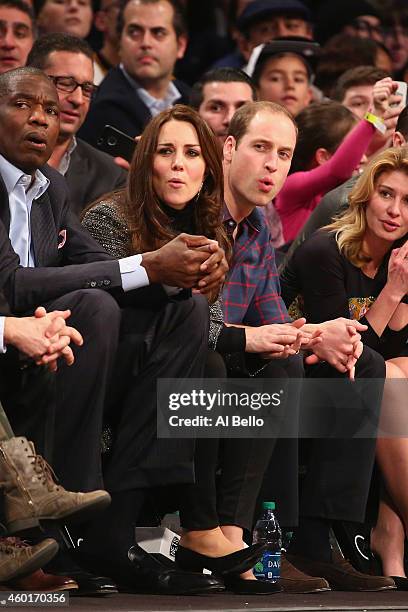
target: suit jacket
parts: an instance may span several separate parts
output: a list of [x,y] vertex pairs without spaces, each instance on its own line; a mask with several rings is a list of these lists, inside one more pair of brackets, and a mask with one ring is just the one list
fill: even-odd
[[[110,124],[127,134],[133,137],[141,133],[151,117],[150,111],[142,101],[119,67],[110,70],[102,82],[92,103],[86,119],[78,134],[82,139],[95,146],[97,140],[106,124]],[[177,102],[188,104],[190,88],[179,80],[175,80],[174,84],[182,95]]]
[[[31,234],[37,268],[19,267],[19,259],[12,248],[8,236],[10,218],[8,193],[0,177],[0,286],[12,311],[24,313],[75,290],[86,288],[114,291],[121,303],[123,298],[132,305],[149,307],[156,299],[157,307],[169,299],[160,285],[149,286],[123,294],[119,263],[98,244],[81,224],[70,208],[66,183],[63,176],[53,168],[45,167],[40,170],[49,178],[50,184],[44,195],[33,201],[31,211]],[[149,480],[149,469],[152,473],[151,482],[155,483],[156,473],[160,471],[162,485],[174,481],[174,472],[181,470],[182,478],[193,480],[192,458],[194,453],[194,440],[187,440],[183,445],[176,440],[160,443],[151,435],[150,455],[138,465],[131,465],[132,473]],[[155,419],[155,404],[150,401],[150,388],[146,398],[138,395],[139,361],[143,367],[141,346],[136,332],[124,330],[125,346],[135,361],[128,369],[131,375],[124,392],[123,407],[136,396],[142,404],[149,420]],[[55,377],[50,385],[42,386],[44,413],[35,411],[33,429],[36,443],[48,453],[47,444],[51,443],[55,420],[47,418],[48,408],[54,406]],[[19,383],[14,377],[21,372],[13,361],[10,376],[5,368],[13,352],[7,350],[7,362],[0,354],[0,397],[4,392],[2,385],[6,379],[8,388],[20,390]],[[136,449],[147,442],[143,418],[141,430],[135,433],[132,425],[133,421],[129,416],[125,425],[133,432],[131,437]],[[34,400],[27,393],[31,387],[31,382],[18,398],[23,400],[24,413],[18,426],[21,431],[26,431],[26,407],[30,406],[31,413]],[[156,332],[150,328],[151,322],[148,318],[145,325],[147,342],[152,341]],[[166,342],[160,342],[161,351],[168,360],[170,354]],[[91,423],[85,431],[95,434]],[[139,319],[140,313],[131,311],[131,316]],[[33,369],[34,374],[42,373],[43,369]],[[10,402],[14,409],[16,405],[14,396]],[[34,384],[33,389],[38,395],[38,387]],[[96,402],[96,411],[103,407]],[[149,464],[149,456],[153,457],[153,464]],[[85,399],[78,393],[79,402]],[[83,369],[79,373],[79,384]],[[130,411],[134,413],[134,402]]]
[[96,149],[81,139],[77,139],[77,145],[71,156],[69,167],[65,175],[65,178],[67,182],[72,210],[79,216],[83,209],[89,204],[104,194],[125,186],[127,179],[127,172],[114,163],[112,157],[105,153]]
[[0,176],[0,256],[2,264],[0,268],[0,288],[3,292],[11,311],[15,313],[24,313],[38,306],[73,291],[86,288],[110,290],[120,302],[146,306],[153,302],[163,302],[165,293],[160,285],[154,285],[123,294],[119,263],[101,247],[81,224],[70,208],[66,183],[61,174],[47,166],[40,169],[51,182],[47,190],[40,198],[33,201],[31,212],[31,232],[36,264],[35,268],[19,267],[19,259],[12,247],[8,237],[10,218],[8,193]]

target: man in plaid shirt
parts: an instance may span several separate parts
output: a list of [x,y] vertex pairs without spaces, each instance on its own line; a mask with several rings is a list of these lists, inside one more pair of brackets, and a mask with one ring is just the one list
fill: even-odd
[[359,332],[365,329],[359,322],[346,319],[326,322],[317,326],[305,323],[304,319],[292,323],[280,294],[280,286],[270,234],[261,208],[269,203],[281,189],[288,174],[297,138],[297,128],[291,115],[282,106],[268,102],[253,102],[245,105],[236,112],[230,124],[228,136],[224,145],[224,166],[225,200],[224,225],[233,242],[233,256],[222,296],[225,322],[230,325],[245,326],[245,352],[262,354],[272,357],[287,357],[298,352],[285,342],[288,332],[288,323],[300,330],[304,349],[310,342],[310,335],[322,333],[322,341],[311,346],[314,354],[307,357],[306,363],[311,364],[323,359],[342,373],[352,370],[362,347]]
[[[273,370],[259,364],[263,360],[271,365],[282,362],[289,364],[295,359],[292,355],[299,352],[299,336],[293,344],[287,344],[285,335],[291,325],[300,331],[303,348],[311,348],[312,352],[305,360],[307,364],[315,364],[315,375],[322,378],[354,376],[383,379],[386,373],[382,357],[361,343],[359,332],[367,328],[356,322],[342,318],[316,325],[306,324],[304,318],[292,323],[281,297],[273,250],[261,207],[275,197],[283,185],[289,170],[296,142],[297,128],[291,115],[281,106],[268,102],[246,103],[236,112],[229,126],[229,135],[224,143],[225,227],[233,242],[233,255],[223,293],[224,318],[227,325],[240,327],[245,354],[242,375],[273,377]],[[393,588],[389,578],[360,574],[349,563],[332,557],[329,538],[329,530],[333,520],[363,522],[375,453],[375,439],[319,439],[312,444],[312,458],[303,487],[299,523],[290,549],[291,555],[286,555],[282,563],[282,586],[288,592],[314,592],[332,587],[344,590],[380,590]],[[273,499],[278,497],[280,509],[291,486],[297,487],[297,472],[287,477],[280,500],[274,489],[275,481],[272,477]],[[286,459],[296,456],[292,444],[285,458],[273,456],[274,473],[284,474]],[[382,393],[378,392],[371,406],[373,418],[379,417]],[[249,353],[257,353],[258,367],[252,370]],[[318,328],[321,335],[319,342],[307,340]],[[293,377],[293,371],[285,365],[289,379]],[[319,584],[310,582],[312,576],[320,579]],[[284,410],[293,410],[288,401]]]

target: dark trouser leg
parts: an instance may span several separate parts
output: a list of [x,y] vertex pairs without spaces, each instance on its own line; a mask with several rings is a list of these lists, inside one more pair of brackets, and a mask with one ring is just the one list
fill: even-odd
[[[133,325],[127,325],[126,333],[122,335],[114,377],[114,390],[121,396],[120,413],[115,420],[116,437],[105,474],[106,487],[113,492],[192,481],[193,472],[194,440],[158,439],[156,430],[157,380],[161,378],[202,378],[207,351],[209,314],[207,301],[201,295],[185,300],[172,300],[156,314],[139,310],[125,313],[125,317],[134,318]],[[134,353],[137,358],[124,362],[122,356]],[[110,410],[118,410],[118,406],[111,403]]]
[[[307,474],[302,489],[300,514],[304,516],[363,522],[371,479],[375,456],[376,438],[354,439],[316,439],[312,441],[310,457],[307,468]],[[371,379],[383,379],[385,375],[384,358],[365,345],[363,353],[356,365],[356,378]],[[309,373],[318,378],[333,378],[342,376],[326,363],[311,367]],[[367,408],[370,412],[372,424],[378,422],[381,406],[382,391],[380,388],[375,399]]]
[[[123,318],[120,343],[109,407],[109,420],[114,422],[115,435],[112,454],[109,458],[105,475],[106,485],[112,496],[112,504],[104,515],[96,519],[85,535],[85,544],[95,552],[100,550],[101,555],[112,554],[125,557],[129,546],[134,542],[134,525],[145,526],[152,523],[153,512],[149,507],[156,486],[175,484],[171,490],[177,494],[179,489],[176,485],[181,482],[193,480],[194,441],[157,439],[156,430],[156,383],[158,378],[202,377],[207,353],[208,331],[208,304],[202,299],[195,298],[181,301],[171,301],[163,309],[155,313],[127,308]],[[105,540],[106,521],[109,525],[109,535]]]
[[267,501],[276,501],[276,515],[281,526],[290,527],[295,527],[298,523],[299,505],[299,495],[298,474],[299,470],[298,449],[298,438],[281,438],[277,440],[269,462],[266,468],[264,478],[262,482],[254,514],[255,516],[260,516],[262,512],[262,502]]
[[[219,525],[217,509],[216,472],[218,467],[220,438],[197,438],[195,444],[194,464],[195,472],[195,482],[180,487],[180,521],[183,528],[190,530],[196,530],[213,529]],[[227,372],[223,358],[217,352],[209,351],[207,358],[207,362],[205,374],[205,378],[227,378]]]
[[[302,489],[299,527],[296,531],[290,547],[290,552],[305,557],[327,562],[332,558],[329,539],[329,529],[331,522],[335,520],[363,522],[374,464],[376,439],[338,439],[329,439],[312,439],[307,441],[310,450],[307,465],[307,472]],[[385,375],[385,366],[383,358],[369,347],[365,347],[356,367],[356,378],[369,379],[383,379]],[[372,402],[367,408],[372,423],[378,423],[381,406],[382,388],[373,381],[372,388],[375,392],[369,394]],[[324,362],[309,370],[308,374],[318,378],[335,378],[344,377]],[[357,397],[354,403],[352,396],[349,404],[360,404],[361,397]],[[350,390],[357,392],[357,388],[350,382]],[[335,402],[336,398],[333,394],[330,401]]]
[[28,439],[35,442],[38,452],[51,461],[54,433],[53,428],[56,397],[56,377],[44,367],[40,367],[33,364],[22,361],[18,353],[13,347],[9,347],[6,354],[0,358],[0,396],[9,424],[14,430],[16,436],[24,436]]
[[[236,439],[222,440],[220,461],[221,467],[221,476],[218,488],[218,513],[221,525],[237,525],[249,531],[252,527],[257,497],[267,468],[270,463],[269,476],[270,489],[269,494],[277,503],[278,507],[285,495],[285,490],[289,488],[295,508],[290,511],[295,515],[297,511],[297,440],[280,440],[279,442],[287,442],[285,455],[290,460],[277,466],[274,462],[276,439]],[[286,380],[285,391],[286,401],[282,407],[285,414],[285,431],[296,436],[298,420],[299,385],[290,380],[303,378],[303,369],[302,356],[272,361],[256,377]]]
[[[195,459],[196,473],[195,485],[190,485],[182,504],[181,521],[184,528],[197,530],[214,528],[218,525],[237,525],[247,529],[251,528],[256,500],[266,467],[273,451],[275,440],[257,438],[256,440],[248,439],[198,440]],[[302,358],[291,358],[286,360],[270,362],[259,374],[264,378],[277,378],[289,381],[290,378],[301,378],[303,374]],[[297,426],[297,397],[289,397],[284,408],[291,406],[296,428]],[[221,470],[221,477],[215,487],[215,472],[218,466]],[[286,388],[292,390],[290,384]]]
[[[69,368],[60,360],[58,371],[55,378],[56,388],[56,400],[54,406],[47,405],[47,420],[34,403],[25,402],[21,409],[14,410],[12,406],[8,414],[16,435],[24,435],[35,442],[39,452],[43,454],[44,428],[53,431],[52,453],[46,455],[64,487],[70,490],[91,490],[102,486],[100,439],[106,389],[110,381],[111,371],[116,352],[120,318],[120,310],[115,301],[109,294],[96,290],[80,290],[68,294],[46,305],[48,310],[69,308],[72,313],[68,323],[79,330],[84,337],[83,347],[73,347],[76,362]],[[30,389],[31,381],[27,380],[26,389]]]

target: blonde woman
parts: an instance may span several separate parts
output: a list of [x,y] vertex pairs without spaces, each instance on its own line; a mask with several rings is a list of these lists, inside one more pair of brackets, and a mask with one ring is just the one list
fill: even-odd
[[[297,304],[310,322],[319,322],[331,318],[341,316],[357,319],[368,326],[367,331],[362,333],[363,342],[381,354],[385,360],[386,376],[380,431],[391,427],[402,435],[408,431],[406,415],[407,404],[408,354],[407,349],[408,323],[408,147],[387,149],[376,156],[368,165],[349,196],[349,209],[330,225],[315,233],[296,252],[283,281],[283,293],[286,303]],[[371,549],[381,558],[383,574],[397,577],[396,582],[399,588],[408,589],[403,560],[405,539],[408,529],[408,437],[378,438],[376,456],[384,484],[384,493],[381,498],[377,523],[371,534]]]

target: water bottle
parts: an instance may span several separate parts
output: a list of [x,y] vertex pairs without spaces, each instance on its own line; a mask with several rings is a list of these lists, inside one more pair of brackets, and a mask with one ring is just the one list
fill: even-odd
[[282,539],[282,532],[275,514],[275,502],[264,502],[262,518],[258,520],[255,526],[253,534],[253,543],[266,543],[267,545],[262,557],[253,569],[255,575],[258,580],[264,580],[276,582],[280,577]]

